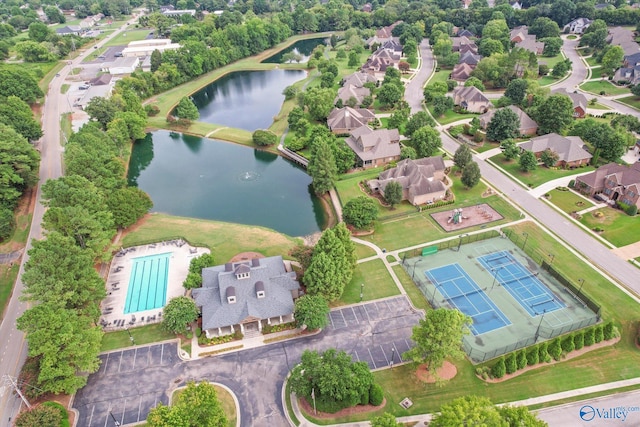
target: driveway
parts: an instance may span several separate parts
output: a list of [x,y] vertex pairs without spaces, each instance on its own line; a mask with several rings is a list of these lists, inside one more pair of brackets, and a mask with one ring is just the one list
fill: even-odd
[[113,424],[110,413],[122,424],[132,423],[146,419],[150,409],[160,402],[167,404],[171,392],[191,379],[219,382],[230,388],[236,395],[240,404],[241,426],[288,426],[281,399],[281,388],[288,373],[300,360],[302,352],[307,349],[323,351],[329,348],[337,348],[351,354],[355,360],[364,360],[374,369],[389,366],[392,360],[397,364],[402,353],[410,348],[411,328],[418,323],[421,313],[414,310],[404,295],[392,298],[341,308],[330,313],[330,326],[318,335],[276,343],[262,347],[191,361],[183,361],[177,358],[177,343],[171,342],[130,348],[101,355],[102,364],[98,372],[89,376],[87,385],[76,394],[72,405],[78,412],[77,426],[102,427]]

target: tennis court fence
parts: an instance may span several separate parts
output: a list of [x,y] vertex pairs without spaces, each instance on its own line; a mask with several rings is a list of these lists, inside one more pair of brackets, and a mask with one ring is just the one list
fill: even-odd
[[564,287],[566,291],[571,293],[574,297],[580,301],[596,314],[597,318],[599,319],[601,315],[601,306],[594,301],[581,290],[582,286],[579,288],[559,272],[551,265],[544,260],[542,263],[542,268],[544,269]]

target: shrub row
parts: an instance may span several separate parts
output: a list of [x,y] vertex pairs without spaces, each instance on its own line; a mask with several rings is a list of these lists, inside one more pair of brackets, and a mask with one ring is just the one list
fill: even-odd
[[295,322],[288,322],[290,323],[286,323],[275,325],[266,325],[262,328],[262,332],[263,334],[267,334],[284,331],[287,330],[291,330],[296,328],[296,326]]
[[505,356],[500,357],[492,367],[486,366],[478,367],[475,373],[483,379],[494,378],[501,378],[506,374],[511,374],[528,366],[532,366],[541,363],[547,363],[553,360],[558,361],[565,355],[575,350],[579,350],[586,346],[590,346],[605,340],[609,340],[619,335],[617,330],[611,321],[605,324],[598,324],[588,328],[556,338],[550,341],[543,342],[511,353]]
[[198,344],[202,346],[206,346],[215,345],[226,343],[235,340],[240,340],[244,337],[241,331],[237,330],[232,334],[217,337],[209,338],[206,337],[206,334],[202,334],[202,335],[198,337]]

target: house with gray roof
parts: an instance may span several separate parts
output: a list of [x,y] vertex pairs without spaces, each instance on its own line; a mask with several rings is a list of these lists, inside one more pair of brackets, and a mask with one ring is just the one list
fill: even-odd
[[626,67],[633,67],[640,66],[640,52],[624,56],[623,61],[623,66]]
[[355,152],[357,159],[358,167],[369,168],[386,165],[390,162],[399,160],[401,148],[399,142],[401,138],[397,129],[383,129],[373,130],[369,126],[365,125],[351,131],[349,137],[345,139],[346,144]]
[[329,128],[336,135],[347,134],[356,129],[366,125],[376,120],[374,112],[368,109],[345,107],[343,108],[334,108],[327,118],[327,124]]
[[552,91],[551,94],[558,94],[568,96],[572,100],[574,112],[573,116],[576,118],[584,118],[587,113],[588,100],[583,94],[576,92],[569,92],[564,88],[560,88]]
[[635,205],[640,208],[640,162],[637,162],[630,166],[611,163],[601,166],[596,170],[590,173],[577,177],[575,184],[575,189],[591,196],[598,194],[602,194],[608,199],[614,202],[619,201],[629,205]]
[[470,112],[475,113],[484,113],[490,109],[493,105],[491,102],[480,90],[473,86],[466,87],[458,86],[453,91],[454,104],[460,106]]
[[474,67],[479,63],[482,58],[482,56],[473,52],[472,50],[469,50],[462,53],[461,54],[458,63],[464,63]]
[[356,87],[363,87],[367,83],[373,83],[373,84],[377,83],[377,79],[371,75],[363,72],[356,72],[344,77],[342,81],[342,85],[345,86],[350,85]]
[[612,45],[617,45],[621,47],[626,57],[627,56],[632,55],[636,53],[640,52],[640,46],[636,41],[635,43],[634,34],[631,30],[618,26],[617,27],[609,28],[608,33],[607,42]]
[[519,144],[520,151],[532,151],[538,159],[546,149],[550,150],[554,152],[558,155],[558,160],[554,167],[573,168],[584,164],[588,164],[592,156],[590,153],[583,148],[585,144],[580,137],[574,136],[564,137],[554,132],[549,134],[540,136]]
[[[512,105],[503,108],[511,109],[518,117],[519,121],[519,131],[520,135],[525,136],[532,136],[536,134],[538,127],[537,123],[526,114],[523,110],[516,106]],[[478,117],[480,124],[481,128],[486,130],[495,113],[497,110],[492,109]]]
[[347,105],[352,98],[355,100],[355,105],[362,105],[364,98],[371,95],[370,89],[366,87],[358,87],[350,85],[345,85],[339,89],[336,97],[334,100],[334,105],[340,100],[342,101],[343,105]]
[[535,54],[536,55],[542,55],[544,49],[545,43],[537,41],[536,36],[534,35],[528,35],[521,41],[516,43],[515,46],[516,47],[526,50]]
[[628,84],[635,85],[640,84],[640,65],[628,68],[626,67],[619,68],[615,73],[612,80],[618,83],[623,84]]
[[387,170],[381,173],[377,179],[369,180],[367,184],[371,190],[384,196],[384,191],[387,185],[391,182],[398,182],[402,186],[403,192],[403,199],[415,206],[432,203],[444,199],[448,188],[444,161],[442,157],[428,157],[414,160],[410,159],[405,159],[397,163],[396,167]]
[[475,67],[464,63],[459,63],[454,66],[450,76],[451,79],[460,82],[464,82],[469,79],[470,76]]
[[56,29],[56,34],[60,36],[71,35],[81,35],[85,30],[81,26],[73,25],[69,25],[64,27]]
[[237,330],[244,334],[253,331],[261,331],[265,324],[270,325],[284,323],[293,321],[294,299],[298,297],[300,287],[294,271],[287,271],[281,255],[264,258],[256,258],[202,269],[202,288],[192,289],[192,295],[197,306],[201,308],[202,316],[202,328],[208,338],[232,334]]
[[573,20],[567,24],[563,27],[563,31],[566,33],[578,34],[582,34],[589,26],[593,21],[588,18],[581,17]]

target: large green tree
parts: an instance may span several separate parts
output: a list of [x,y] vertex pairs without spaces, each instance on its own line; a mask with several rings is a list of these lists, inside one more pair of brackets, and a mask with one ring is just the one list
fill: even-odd
[[609,47],[606,51],[602,57],[601,61],[602,71],[608,75],[613,75],[616,69],[621,68],[624,54],[622,47],[615,45]]
[[335,97],[335,93],[333,89],[325,88],[313,87],[304,92],[303,99],[304,104],[307,108],[310,116],[313,120],[317,120],[319,121],[327,118],[333,107],[333,101]]
[[480,182],[481,174],[479,167],[477,163],[472,161],[466,165],[463,170],[461,177],[461,181],[466,188],[471,188],[475,186]]
[[529,172],[533,170],[537,167],[537,159],[535,155],[532,151],[523,151],[520,155],[519,163],[521,170],[525,172]]
[[455,165],[461,170],[465,168],[472,160],[472,154],[467,144],[461,144],[456,150],[454,154],[453,160]]
[[152,427],[226,427],[228,424],[227,417],[217,395],[216,389],[213,385],[206,382],[197,383],[189,382],[186,387],[178,396],[175,402],[169,407],[165,406],[161,404],[151,410],[147,418],[147,426]]
[[300,327],[306,326],[307,329],[312,330],[322,329],[327,325],[328,319],[328,315],[330,310],[327,301],[320,295],[308,295],[308,293],[295,301],[294,316],[297,326]]
[[136,223],[142,217],[153,207],[153,203],[148,194],[136,187],[124,187],[115,190],[107,195],[106,203],[112,215],[114,225],[119,228],[126,228]]
[[401,85],[394,82],[390,82],[382,85],[378,91],[376,97],[382,106],[389,108],[393,107],[397,103],[401,100],[404,95],[404,86]]
[[478,426],[513,427],[517,426],[538,427],[546,427],[547,423],[539,419],[533,414],[528,411],[524,406],[518,407],[504,406],[499,408],[493,405],[489,399],[485,397],[471,396],[465,396],[454,400],[441,406],[440,412],[436,414],[430,424],[433,427],[443,427],[469,425]]
[[415,131],[425,126],[435,126],[434,120],[429,116],[427,112],[423,111],[419,111],[410,117],[407,124],[405,128],[405,134],[407,137],[411,137]]
[[312,179],[314,191],[319,195],[327,193],[334,187],[337,177],[337,169],[335,157],[327,141],[323,138],[319,138],[314,141],[314,151],[308,165],[308,172]]
[[555,132],[560,134],[573,122],[573,101],[566,95],[557,94],[552,95],[545,99],[537,109],[534,116],[539,126],[537,131],[542,135]]
[[85,110],[89,115],[91,119],[100,123],[102,129],[106,131],[108,123],[114,119],[118,111],[120,111],[120,107],[114,100],[101,97],[94,97],[89,102]]
[[185,296],[181,296],[172,299],[168,302],[163,311],[163,316],[162,327],[166,330],[177,334],[185,332],[188,325],[197,319],[199,311],[192,299]]
[[384,190],[384,198],[386,202],[390,205],[391,209],[394,209],[395,205],[399,204],[402,200],[403,196],[403,192],[402,185],[397,181],[392,181],[387,184]]
[[442,146],[440,135],[437,130],[427,126],[424,126],[413,133],[411,142],[419,157],[429,157],[435,155]]
[[343,219],[347,224],[351,225],[357,229],[364,229],[370,227],[373,222],[377,219],[378,213],[378,209],[375,200],[366,196],[359,196],[348,201],[343,208]]
[[520,120],[517,114],[509,108],[502,108],[497,110],[489,123],[487,127],[487,138],[491,140],[500,142],[506,139],[519,137]]
[[175,112],[176,117],[186,120],[191,121],[197,120],[199,117],[199,113],[198,109],[192,100],[188,97],[183,97],[180,101],[176,107]]
[[11,127],[0,123],[0,168],[0,206],[12,209],[25,189],[37,182],[37,171],[40,159],[39,154],[28,142],[23,136],[19,134]]
[[388,412],[385,412],[384,414],[375,417],[371,419],[371,427],[403,427],[405,424],[398,423],[394,415]]
[[616,161],[623,155],[626,148],[626,131],[619,129],[615,129],[605,123],[598,122],[592,118],[588,118],[576,123],[571,131],[571,134],[579,136],[585,141],[589,143],[596,149],[600,150],[600,155],[604,158],[610,161]]
[[510,99],[514,104],[518,105],[522,105],[524,99],[527,92],[528,84],[526,80],[522,79],[513,79],[508,85],[505,91],[504,95]]
[[414,326],[411,339],[417,345],[403,354],[403,358],[418,364],[426,364],[428,369],[433,375],[437,375],[437,369],[442,366],[446,358],[459,359],[465,357],[462,348],[462,339],[469,331],[468,327],[471,323],[471,319],[458,310],[440,308],[427,311],[425,318],[420,320],[419,325]]

